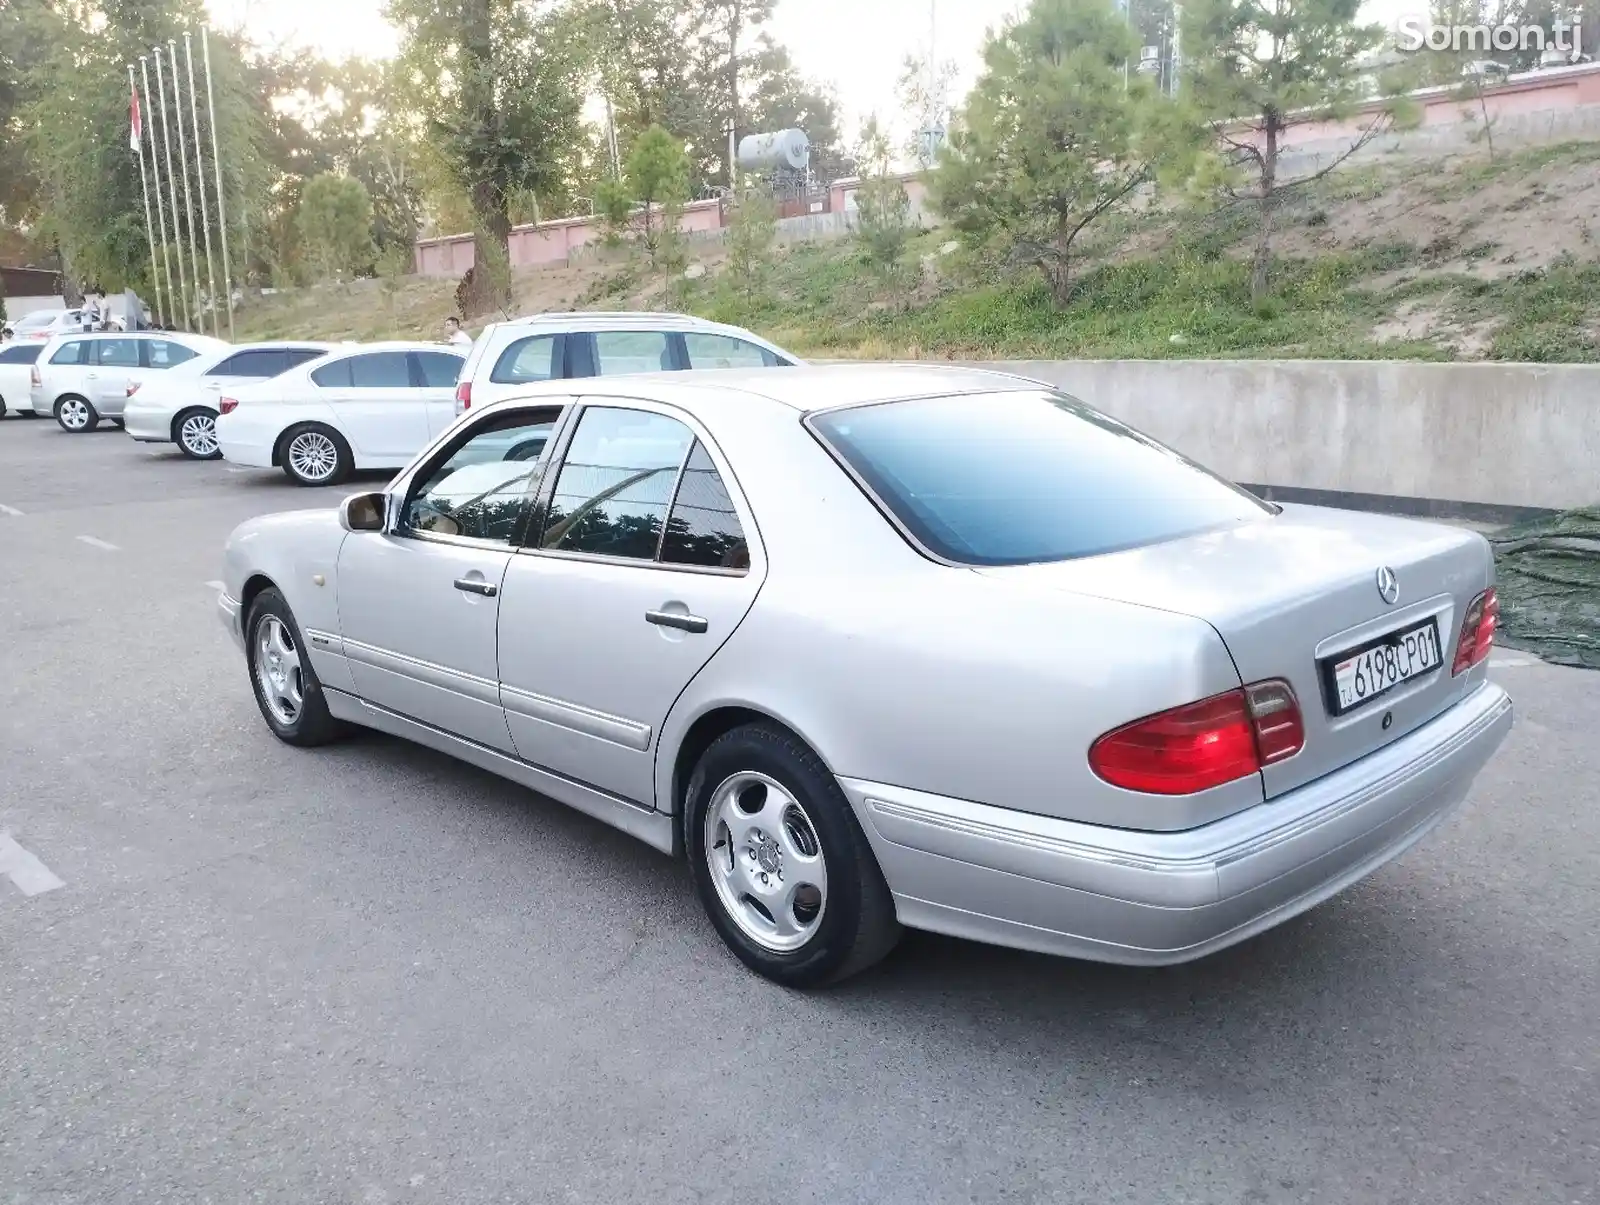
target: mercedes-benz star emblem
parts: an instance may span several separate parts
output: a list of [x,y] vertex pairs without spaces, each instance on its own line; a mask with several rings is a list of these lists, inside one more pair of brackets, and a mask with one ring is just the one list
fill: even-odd
[[1376,575],[1376,584],[1378,591],[1386,604],[1393,605],[1399,600],[1399,585],[1397,577],[1392,568],[1386,566],[1378,569]]

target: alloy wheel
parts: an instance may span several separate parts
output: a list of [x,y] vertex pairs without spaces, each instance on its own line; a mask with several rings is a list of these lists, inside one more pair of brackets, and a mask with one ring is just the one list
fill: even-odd
[[287,726],[293,725],[299,718],[304,704],[304,673],[293,637],[286,624],[277,615],[267,614],[256,628],[255,673],[264,700],[279,722]]
[[82,430],[87,426],[89,417],[89,409],[86,403],[76,398],[69,398],[61,403],[59,413],[62,425],[71,430]]
[[322,431],[302,431],[291,440],[286,453],[289,463],[297,475],[309,482],[321,482],[331,478],[338,464],[338,451],[332,439]]
[[219,447],[216,433],[214,417],[208,414],[195,414],[188,417],[180,426],[179,439],[183,448],[197,458],[205,459],[215,455]]
[[728,777],[713,793],[706,812],[705,855],[717,897],[728,915],[746,937],[768,951],[785,954],[799,949],[816,934],[826,906],[828,883],[826,863],[814,824],[799,800],[773,778],[748,770]]

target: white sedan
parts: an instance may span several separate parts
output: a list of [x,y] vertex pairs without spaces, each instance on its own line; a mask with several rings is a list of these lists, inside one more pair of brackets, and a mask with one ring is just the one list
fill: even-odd
[[794,987],[830,982],[882,958],[903,925],[1040,951],[1132,964],[1181,963],[1243,940],[1341,891],[1417,842],[1457,806],[1512,724],[1511,700],[1486,674],[1499,612],[1489,545],[1471,531],[1373,515],[1267,504],[1091,407],[1019,377],[951,368],[837,366],[554,382],[467,413],[386,487],[330,508],[252,518],[228,540],[219,607],[267,727],[288,745],[321,745],[357,724],[414,740],[533,788],[685,859],[713,926],[750,968]]
[[326,355],[334,345],[308,342],[266,342],[217,348],[167,371],[136,378],[129,384],[123,419],[128,435],[141,442],[175,443],[188,458],[204,460],[220,458],[214,425],[222,392],[273,378],[293,368]]
[[223,459],[243,466],[281,469],[296,483],[308,486],[336,484],[358,469],[400,469],[456,419],[455,383],[465,357],[460,350],[435,344],[398,342],[344,346],[271,379],[228,390],[219,401],[215,433]]

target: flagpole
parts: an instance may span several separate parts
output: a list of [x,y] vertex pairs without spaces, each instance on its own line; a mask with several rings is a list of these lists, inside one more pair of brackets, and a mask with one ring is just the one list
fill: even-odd
[[156,254],[156,245],[150,203],[148,176],[144,160],[142,131],[143,125],[143,114],[133,67],[129,62],[128,75],[135,113],[139,119],[137,126],[130,130],[138,158],[141,178],[143,201],[151,259],[152,287],[158,324],[164,322],[161,297],[159,271]]
[[[164,325],[169,317],[175,324],[177,317],[178,298],[174,287],[167,238],[167,222],[163,197],[160,186],[159,157],[156,146],[155,126],[153,119],[149,124],[149,136],[151,148],[151,173],[155,180],[155,188],[160,233],[161,255],[161,270],[164,275],[167,298],[167,318],[162,319]],[[141,73],[143,78],[145,107],[148,111],[151,107],[148,102],[151,94],[149,79],[148,56],[140,56]]]
[[234,316],[233,291],[229,258],[222,170],[218,145],[208,28],[201,27],[204,68],[208,94],[208,111],[213,154],[219,224],[219,231],[223,270],[223,283],[227,298],[229,340],[234,339]]
[[[199,267],[193,199],[184,128],[184,111],[175,40],[169,38],[168,49],[173,81],[173,93],[187,223],[191,271],[194,287],[196,311],[197,333],[204,333],[205,315],[201,307]],[[214,307],[215,297],[208,299]]]
[[177,325],[189,330],[191,324],[191,318],[188,283],[185,276],[182,241],[176,188],[177,180],[172,161],[169,123],[166,118],[166,100],[161,49],[156,47],[152,52],[155,60],[162,132],[168,176],[168,183],[173,216],[174,246],[178,263],[178,278],[182,308]]
[[191,126],[194,133],[196,148],[196,170],[205,247],[208,291],[211,301],[212,327],[214,336],[221,337],[221,320],[218,308],[210,223],[206,195],[203,146],[198,116],[191,33],[185,29],[183,34],[187,75],[190,91]]

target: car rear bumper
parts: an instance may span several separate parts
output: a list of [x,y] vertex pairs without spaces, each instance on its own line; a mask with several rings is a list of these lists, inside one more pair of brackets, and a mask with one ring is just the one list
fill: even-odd
[[172,414],[165,409],[155,410],[130,403],[124,408],[123,417],[126,433],[134,439],[143,442],[171,442]]
[[219,446],[223,459],[231,463],[246,467],[267,468],[274,467],[272,463],[272,448],[270,444],[258,444],[245,441],[222,439],[219,431]]
[[1512,726],[1512,702],[1502,689],[1487,682],[1448,711],[1393,744],[1292,792],[1209,825],[1183,832],[1153,833],[1093,826],[850,779],[840,779],[874,847],[904,924],[1006,946],[1119,963],[1157,965],[1187,962],[1243,940],[1321,902],[1405,851],[1454,809]]

